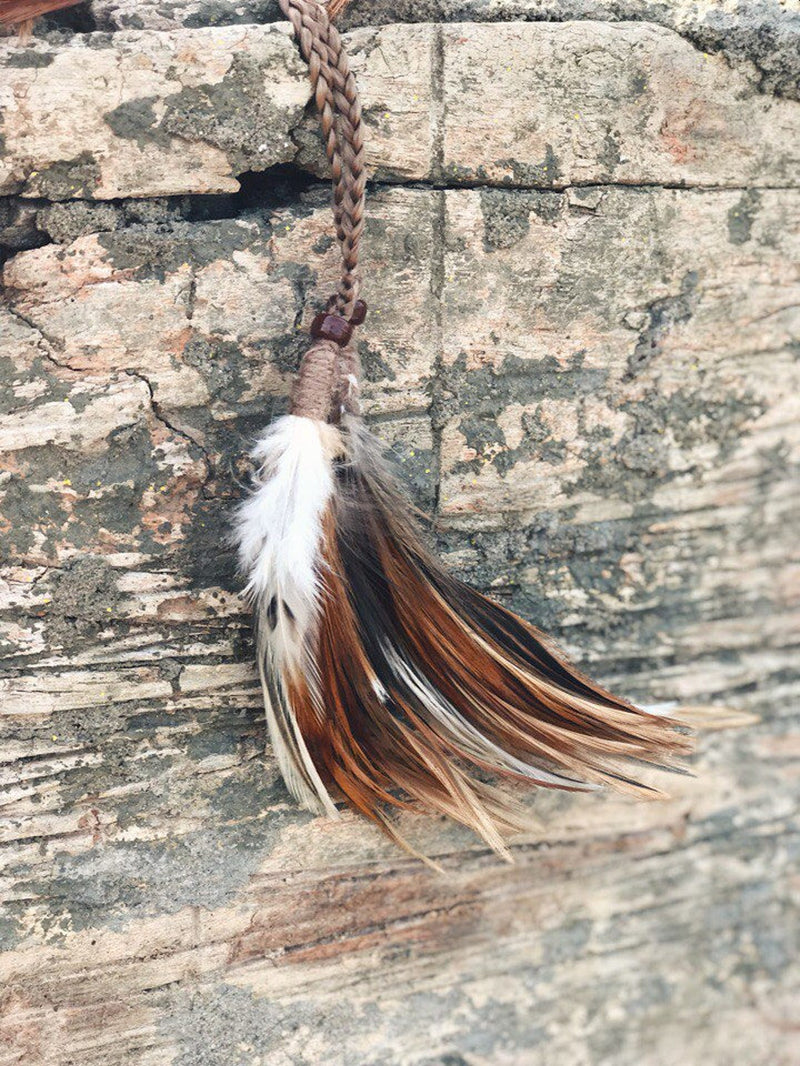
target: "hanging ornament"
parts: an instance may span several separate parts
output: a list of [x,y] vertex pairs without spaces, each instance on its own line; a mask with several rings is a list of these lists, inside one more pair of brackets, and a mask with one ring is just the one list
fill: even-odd
[[[661,794],[636,776],[637,764],[672,769],[691,747],[685,730],[670,718],[636,707],[580,674],[535,627],[451,576],[426,548],[413,511],[359,412],[359,360],[353,337],[366,318],[358,271],[366,182],[360,100],[340,36],[330,19],[347,1],[279,0],[308,64],[332,175],[334,227],[341,255],[339,286],[311,325],[311,340],[292,390],[291,411],[264,431],[251,454],[257,470],[253,490],[236,515],[236,537],[246,596],[254,609],[258,664],[272,745],[289,792],[307,809],[337,818],[339,798],[401,842],[392,813],[409,808],[444,814],[471,828],[499,853],[508,855],[506,837],[526,827],[526,812],[517,798],[520,784],[579,792],[608,786],[641,797]],[[5,0],[0,21],[19,22],[69,4],[64,0]]]
[[236,531],[246,594],[254,608],[258,659],[271,738],[285,782],[293,796],[307,809],[336,817],[338,797],[398,839],[391,812],[411,808],[447,815],[476,831],[494,850],[507,855],[506,836],[524,827],[526,819],[513,787],[521,783],[576,792],[608,785],[641,797],[656,793],[634,776],[635,763],[669,767],[690,748],[688,738],[673,720],[640,709],[582,676],[535,627],[449,575],[423,544],[416,519],[385,460],[381,446],[359,417],[359,364],[353,336],[366,317],[366,305],[359,297],[358,252],[364,224],[365,169],[361,111],[356,85],[338,32],[317,0],[279,0],[308,63],[332,174],[334,225],[342,258],[338,288],[311,326],[312,343],[302,361],[291,399],[291,412],[264,431],[251,455],[257,467],[253,492],[239,509]]

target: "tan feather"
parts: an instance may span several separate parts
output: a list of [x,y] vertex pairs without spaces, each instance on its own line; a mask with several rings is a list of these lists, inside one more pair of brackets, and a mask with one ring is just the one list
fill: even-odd
[[359,422],[349,421],[343,436],[348,445],[348,458],[333,461],[337,485],[324,516],[320,543],[318,620],[313,637],[314,684],[294,688],[290,702],[310,758],[327,788],[337,789],[351,807],[375,822],[401,843],[389,811],[421,809],[453,818],[472,829],[500,854],[509,857],[505,838],[526,825],[526,815],[506,782],[576,791],[606,785],[640,796],[659,795],[653,786],[639,782],[629,767],[638,762],[669,769],[691,744],[672,719],[643,711],[584,677],[561,657],[535,628],[450,576],[424,548],[409,509],[380,458],[380,448]]
[[325,6],[328,16],[331,21],[335,20],[346,8],[352,0],[330,0]]

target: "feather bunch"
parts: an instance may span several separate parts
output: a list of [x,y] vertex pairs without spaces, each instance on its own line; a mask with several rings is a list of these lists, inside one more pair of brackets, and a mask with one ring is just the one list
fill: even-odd
[[524,813],[502,784],[513,781],[577,792],[606,785],[638,795],[658,794],[631,776],[630,761],[670,768],[673,758],[688,751],[688,739],[669,718],[640,710],[585,678],[556,653],[537,629],[448,574],[424,546],[414,516],[384,459],[381,446],[358,418],[346,415],[339,426],[289,414],[263,435],[252,455],[259,467],[254,494],[241,506],[237,524],[240,561],[255,610],[259,665],[272,740],[288,790],[308,809],[335,815],[338,796],[397,839],[391,809],[419,808],[449,816],[476,831],[495,851],[507,855],[506,836],[525,827]]

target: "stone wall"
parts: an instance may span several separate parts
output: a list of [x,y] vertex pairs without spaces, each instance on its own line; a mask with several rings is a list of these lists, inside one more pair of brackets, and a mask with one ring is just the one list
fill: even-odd
[[701,732],[693,777],[675,778],[670,801],[638,806],[613,797],[535,796],[536,827],[516,845],[511,868],[454,825],[408,817],[403,830],[447,870],[434,875],[353,816],[333,824],[298,811],[282,787],[266,740],[248,625],[225,535],[245,478],[248,441],[284,404],[308,324],[335,271],[325,171],[304,68],[272,0],[96,1],[40,23],[34,43],[0,42],[0,242],[3,246],[0,631],[5,663],[2,692],[0,1064],[34,1066],[547,1066],[561,1060],[588,1066],[788,1066],[800,1060],[797,890],[800,372],[800,21],[787,4],[478,0],[414,4],[358,0],[347,15],[348,39],[364,97],[371,178],[365,253],[370,314],[361,340],[367,410],[419,504],[435,515],[438,547],[453,569],[547,629],[592,673],[641,701],[679,700],[733,707],[729,729]]

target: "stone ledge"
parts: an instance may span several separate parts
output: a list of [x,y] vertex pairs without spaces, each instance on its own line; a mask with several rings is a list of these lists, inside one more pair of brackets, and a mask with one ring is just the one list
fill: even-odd
[[301,116],[308,97],[306,70],[294,47],[287,25],[206,30],[75,36],[61,46],[39,41],[23,48],[9,41],[3,45],[5,145],[0,171],[0,191],[53,200],[155,196],[189,192],[208,193],[238,190],[235,172],[265,168],[292,159],[295,150],[288,133]]
[[[354,0],[340,18],[344,29],[393,23],[484,21],[526,21],[563,22],[569,20],[633,21],[654,23],[676,31],[702,49],[723,54],[726,60],[752,77],[760,92],[774,93],[796,99],[800,98],[800,9],[779,0],[761,0],[757,3],[726,5],[714,0],[603,0]],[[283,18],[276,0],[94,0],[84,6],[90,24],[100,30],[196,28],[200,26],[274,22]]]
[[[551,188],[598,183],[706,186],[793,186],[800,182],[800,105],[765,97],[719,56],[706,56],[672,32],[646,23],[391,25],[354,31],[348,39],[364,96],[369,169],[383,180]],[[47,199],[140,197],[236,191],[238,174],[293,160],[322,174],[325,170],[313,115],[302,116],[310,93],[305,72],[284,24],[273,25],[78,35],[63,43],[39,41],[25,50],[8,41],[3,46],[6,154],[0,176],[0,191]]]

